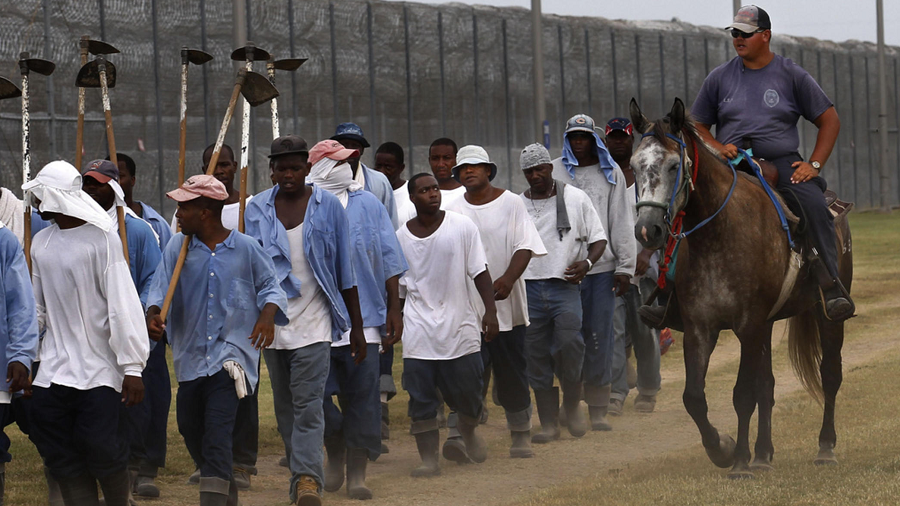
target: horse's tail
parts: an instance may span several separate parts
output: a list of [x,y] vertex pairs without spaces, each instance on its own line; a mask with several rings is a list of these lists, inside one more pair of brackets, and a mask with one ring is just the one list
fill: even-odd
[[790,318],[788,323],[789,347],[789,354],[791,363],[796,375],[809,394],[821,404],[825,401],[820,370],[822,355],[819,329],[814,311],[818,306],[814,306]]

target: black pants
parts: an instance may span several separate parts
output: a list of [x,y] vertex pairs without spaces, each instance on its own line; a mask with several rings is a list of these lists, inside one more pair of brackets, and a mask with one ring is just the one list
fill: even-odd
[[145,396],[142,403],[127,409],[129,414],[131,435],[130,442],[131,449],[130,464],[138,466],[140,476],[156,477],[158,468],[165,466],[168,416],[171,402],[171,386],[165,351],[166,347],[165,342],[161,340],[150,353],[147,364],[142,375],[145,388]]
[[489,342],[482,341],[481,354],[485,368],[490,365],[493,369],[494,379],[497,389],[497,396],[500,404],[505,410],[508,424],[511,430],[529,430],[530,423],[531,396],[527,376],[527,365],[525,355],[525,325],[515,326],[509,331],[500,332],[494,339]]
[[791,177],[795,170],[791,164],[803,159],[798,153],[793,154],[770,160],[777,167],[779,180],[777,188],[794,214],[801,218],[801,227],[805,227],[823,262],[833,278],[839,278],[838,273],[836,247],[836,239],[833,223],[833,217],[825,202],[824,192],[827,188],[827,183],[822,177],[818,176],[806,182],[795,184],[791,182]]
[[214,477],[230,481],[232,477],[232,440],[238,406],[238,401],[234,381],[223,368],[214,375],[179,383],[176,407],[178,428],[183,437],[190,455],[201,472],[201,477]]
[[250,474],[257,474],[256,464],[258,456],[259,434],[258,391],[258,384],[256,389],[239,401],[234,425],[233,440],[233,466],[244,468]]

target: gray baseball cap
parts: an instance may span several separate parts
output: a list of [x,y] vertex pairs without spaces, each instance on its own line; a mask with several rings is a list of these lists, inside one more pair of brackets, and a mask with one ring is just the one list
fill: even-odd
[[541,144],[535,143],[527,146],[523,149],[520,155],[520,166],[522,170],[525,170],[533,168],[543,164],[549,164],[553,162],[547,149]]
[[771,24],[769,16],[765,10],[755,5],[747,5],[740,8],[734,18],[732,24],[725,28],[726,30],[737,29],[746,33],[752,33],[760,29],[767,30],[771,30]]

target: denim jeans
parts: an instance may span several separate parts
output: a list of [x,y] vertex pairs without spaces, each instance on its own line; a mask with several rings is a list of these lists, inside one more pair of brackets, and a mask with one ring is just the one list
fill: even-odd
[[583,308],[581,303],[579,286],[560,279],[526,280],[530,325],[526,328],[525,345],[529,383],[535,391],[552,390],[554,372],[561,381],[580,382],[584,357],[584,341],[581,333]]
[[322,443],[325,427],[323,404],[324,391],[329,369],[331,344],[326,341],[291,350],[264,349],[263,354],[270,375],[277,425],[284,444],[292,475],[290,487],[291,501],[295,500],[295,487],[301,476],[309,476],[315,479],[321,490],[324,484],[324,455]]
[[[342,435],[348,449],[368,449],[369,460],[376,460],[381,454],[381,408],[379,386],[379,344],[367,344],[367,357],[361,364],[355,365],[349,345],[331,348],[331,360],[325,390],[324,406],[325,424],[325,437],[332,437]],[[331,398],[337,394],[340,410],[334,404]]]
[[617,298],[614,318],[615,336],[615,346],[613,358],[613,377],[611,397],[624,401],[628,394],[625,362],[627,344],[632,345],[637,363],[637,387],[639,394],[655,396],[659,390],[661,381],[660,368],[659,332],[645,325],[638,316],[637,311],[654,288],[655,282],[652,278],[640,278],[640,285],[631,285],[626,295]]
[[474,423],[480,418],[483,407],[482,395],[483,389],[483,362],[479,353],[471,353],[460,358],[442,360],[403,359],[404,370],[401,381],[403,388],[409,393],[408,414],[412,421],[412,433],[415,434],[437,429],[437,410],[442,403],[438,396],[438,388],[445,402],[460,416],[466,417]]
[[583,369],[583,379],[585,386],[585,400],[591,406],[589,390],[610,385],[612,378],[612,358],[614,339],[613,316],[615,306],[614,281],[614,272],[610,271],[586,276],[580,285],[583,310],[583,319],[582,330],[585,346]]
[[179,431],[182,435],[189,453],[201,472],[201,477],[215,477],[228,481],[232,479],[233,456],[232,451],[233,434],[238,407],[238,399],[234,381],[224,368],[213,375],[179,383],[176,399],[176,416]]
[[139,465],[139,476],[156,477],[158,468],[165,466],[167,443],[167,425],[172,395],[169,372],[166,357],[166,346],[165,341],[159,341],[150,353],[147,363],[142,375],[145,387],[145,395],[142,403],[127,410],[143,407],[146,419],[141,426],[142,430],[132,439],[131,448],[131,460]]
[[481,354],[485,368],[492,367],[498,402],[504,408],[508,426],[511,431],[526,431],[531,429],[531,396],[528,383],[527,372],[527,362],[525,356],[525,337],[526,329],[525,325],[518,325],[507,331],[502,331],[493,339],[489,342],[482,340]]
[[396,395],[397,391],[395,383],[392,374],[394,359],[394,346],[384,347],[384,352],[379,355],[379,366],[380,372],[379,385],[380,393],[386,395],[388,401]]

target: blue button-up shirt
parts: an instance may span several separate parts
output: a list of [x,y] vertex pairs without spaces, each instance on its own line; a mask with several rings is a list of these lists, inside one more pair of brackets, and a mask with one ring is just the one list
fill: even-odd
[[400,225],[392,186],[386,176],[379,171],[369,168],[362,163],[360,164],[364,170],[365,179],[364,190],[369,192],[376,196],[386,209],[394,230],[398,229]]
[[[4,296],[4,304],[0,304],[0,358],[0,370],[6,371],[9,363],[18,361],[30,370],[38,349],[38,328],[34,295],[28,270],[22,248],[14,233],[4,226],[0,230],[0,287]],[[0,382],[0,390],[9,392],[9,383]]]
[[168,222],[150,206],[142,202],[138,202],[142,209],[142,219],[150,225],[159,238],[160,250],[164,250],[169,241],[172,237],[172,231]]
[[[333,340],[338,340],[342,333],[350,329],[349,313],[340,292],[356,286],[356,280],[351,261],[350,244],[350,229],[346,214],[337,197],[311,184],[313,192],[309,199],[304,219],[303,236],[304,253],[316,279],[328,298],[331,306]],[[258,240],[266,252],[273,259],[276,276],[288,298],[301,297],[301,282],[292,274],[290,247],[285,228],[276,215],[275,198],[279,189],[278,185],[261,193],[248,203],[245,212],[245,232]]]
[[[262,309],[268,302],[278,305],[275,322],[281,325],[289,323],[286,316],[287,299],[276,278],[272,260],[253,238],[232,230],[230,235],[212,251],[199,239],[192,237],[180,279],[175,291],[167,324],[168,341],[173,351],[175,372],[178,382],[184,382],[213,375],[220,371],[226,361],[235,360],[245,371],[251,390],[255,390],[258,380],[259,353],[249,338]],[[153,280],[148,301],[149,306],[161,307],[184,239],[183,233],[176,233],[168,244]]]
[[131,275],[142,304],[145,309],[151,282],[161,259],[161,254],[156,237],[149,224],[140,219],[126,214],[125,223],[129,254],[129,264]]
[[346,211],[350,225],[351,257],[356,275],[361,311],[365,327],[378,327],[385,324],[386,316],[386,295],[385,282],[388,278],[401,275],[409,268],[401,249],[386,209],[373,194],[365,191],[349,192],[349,200]]

